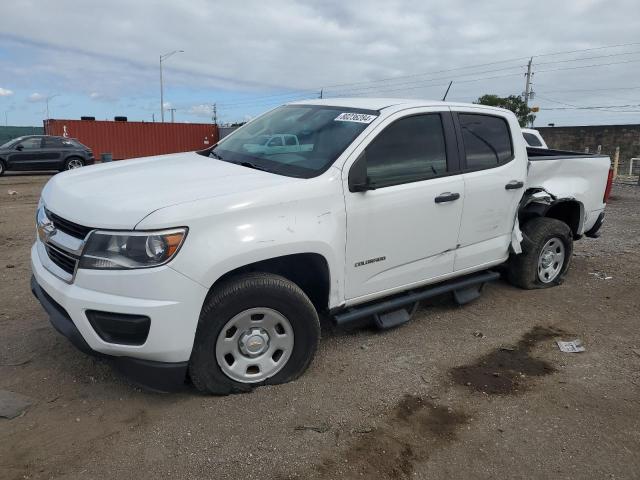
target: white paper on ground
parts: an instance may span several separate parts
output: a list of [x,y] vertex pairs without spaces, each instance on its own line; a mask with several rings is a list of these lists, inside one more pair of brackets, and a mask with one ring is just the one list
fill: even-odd
[[575,340],[571,341],[564,342],[566,341],[556,341],[560,351],[567,353],[576,353],[583,352],[586,350],[582,343],[580,339]]

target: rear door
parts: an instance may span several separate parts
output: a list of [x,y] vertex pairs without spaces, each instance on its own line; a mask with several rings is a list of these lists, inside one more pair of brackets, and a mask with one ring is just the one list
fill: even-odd
[[[346,274],[345,295],[347,300],[372,298],[405,289],[409,286],[427,283],[431,280],[452,273],[464,195],[464,183],[459,171],[458,155],[453,121],[449,111],[443,112],[441,107],[404,110],[395,114],[380,124],[372,134],[353,153],[343,172],[347,221]],[[366,162],[367,176],[376,189],[361,192],[349,191],[348,172],[362,161]]]
[[[43,169],[58,169],[60,166],[63,151],[65,147],[61,138],[59,137],[43,137],[42,146],[42,155],[39,167]],[[70,145],[65,148],[70,149]]]
[[465,194],[465,198],[454,268],[457,271],[476,269],[505,260],[508,254],[518,206],[524,190],[528,163],[525,142],[520,139],[516,140],[514,132],[521,137],[520,129],[515,116],[497,111],[489,113],[472,107],[453,107],[453,112],[460,145]]
[[8,164],[10,169],[15,170],[34,170],[38,169],[39,162],[42,160],[42,150],[41,152],[42,137],[27,137],[15,146],[12,152],[8,156]]

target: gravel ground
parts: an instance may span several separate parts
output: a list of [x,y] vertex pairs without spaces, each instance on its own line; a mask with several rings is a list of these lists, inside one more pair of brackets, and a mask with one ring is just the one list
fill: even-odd
[[[417,478],[640,478],[640,332],[637,324],[640,308],[640,187],[622,183],[615,186],[601,238],[578,241],[567,281],[558,288],[524,292],[501,282],[489,285],[477,302],[458,308],[448,296],[423,305],[413,322],[393,331],[324,329],[320,350],[308,373],[292,384],[257,389],[253,394],[218,397],[203,396],[192,390],[170,395],[141,392],[102,363],[81,354],[55,332],[29,290],[29,249],[34,237],[34,212],[40,190],[50,176],[10,174],[0,179],[0,271],[2,288],[0,318],[0,388],[31,397],[35,403],[25,414],[12,420],[0,419],[0,479],[174,478],[259,479],[354,478],[396,479]],[[587,350],[582,354],[563,354],[555,346],[556,339],[583,339]]]

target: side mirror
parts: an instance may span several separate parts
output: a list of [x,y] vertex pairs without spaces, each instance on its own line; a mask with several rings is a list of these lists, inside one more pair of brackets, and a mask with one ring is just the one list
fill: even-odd
[[367,172],[366,151],[364,151],[351,167],[349,172],[348,183],[350,192],[362,192],[375,189],[375,187],[368,181]]
[[21,151],[22,151],[24,147],[23,146],[22,144],[18,144],[15,148],[16,150]]

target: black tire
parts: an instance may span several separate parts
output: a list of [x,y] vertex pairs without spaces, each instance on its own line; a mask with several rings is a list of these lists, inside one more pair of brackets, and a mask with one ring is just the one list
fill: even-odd
[[3,176],[5,174],[6,170],[6,166],[3,160],[0,160],[0,176]]
[[85,162],[82,158],[75,156],[74,157],[70,157],[65,160],[63,169],[64,171],[73,169],[78,167],[71,168],[71,163],[79,161],[81,165],[81,166],[85,166]]
[[[194,386],[202,392],[220,395],[235,393],[248,392],[261,385],[286,383],[297,378],[307,369],[315,354],[320,337],[320,325],[317,313],[312,303],[302,290],[294,283],[280,276],[264,273],[251,273],[229,279],[214,289],[205,301],[200,317],[189,366],[189,373]],[[223,328],[231,318],[250,308],[268,308],[277,311],[289,321],[294,333],[294,342],[290,357],[281,369],[271,377],[257,383],[243,383],[232,379],[223,372],[216,358],[216,342]]]
[[[536,289],[553,287],[562,283],[570,264],[573,246],[573,237],[571,229],[566,223],[553,218],[539,217],[529,221],[521,227],[524,239],[522,243],[523,252],[517,256],[512,254],[507,267],[507,277],[510,283],[524,289]],[[557,276],[548,282],[541,281],[538,274],[538,264],[543,247],[553,238],[560,239],[564,245],[564,261]]]

